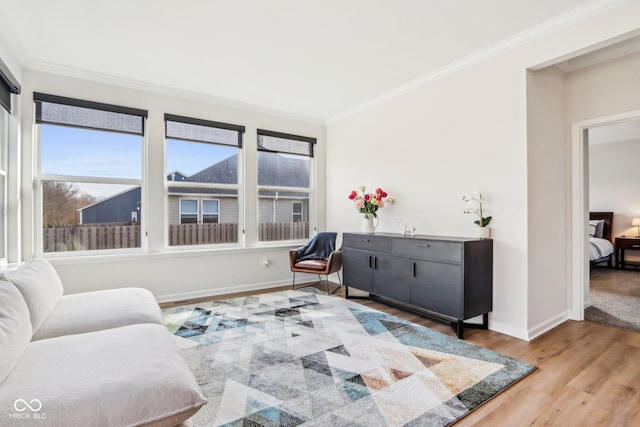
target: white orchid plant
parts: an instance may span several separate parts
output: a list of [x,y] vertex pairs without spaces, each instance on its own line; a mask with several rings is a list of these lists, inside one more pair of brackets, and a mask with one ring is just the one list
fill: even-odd
[[482,194],[476,191],[471,192],[473,193],[463,195],[462,199],[469,205],[469,208],[464,211],[464,213],[469,213],[478,215],[478,220],[473,222],[480,227],[484,227],[488,226],[492,219],[492,216],[484,217],[483,210],[483,203],[486,199]]

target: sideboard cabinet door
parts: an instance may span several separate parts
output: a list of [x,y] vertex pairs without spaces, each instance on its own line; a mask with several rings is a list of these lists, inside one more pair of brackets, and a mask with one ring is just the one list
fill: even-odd
[[362,290],[366,292],[372,292],[372,276],[373,256],[372,252],[348,248],[344,247],[343,250],[343,269],[344,281],[354,288]]
[[383,296],[404,303],[410,303],[410,261],[408,258],[384,254],[379,254],[375,253],[373,261],[373,294]]
[[459,319],[463,319],[463,305],[464,301],[462,291],[462,266],[458,264],[452,264],[419,260],[412,260],[413,277],[411,279],[411,304],[428,310],[437,312],[441,314]]

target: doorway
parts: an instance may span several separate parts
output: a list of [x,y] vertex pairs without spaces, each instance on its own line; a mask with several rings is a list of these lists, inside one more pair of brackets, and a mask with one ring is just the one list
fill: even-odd
[[[588,236],[590,198],[589,189],[589,129],[594,129],[628,123],[640,120],[640,110],[637,110],[619,114],[573,123],[571,128],[572,154],[572,206],[571,210],[572,224],[571,228],[572,242],[571,268],[572,278],[570,301],[570,318],[577,320],[584,320],[585,309],[587,305],[591,304],[590,295],[590,267],[589,258],[590,246]],[[616,224],[614,215],[613,236],[624,234],[627,227],[623,224]],[[621,215],[620,220],[624,221],[625,216]],[[640,195],[637,200],[640,204]]]
[[[588,148],[589,170],[589,205],[591,209],[589,232],[590,258],[601,257],[597,259],[613,258],[614,243],[624,251],[624,264],[621,269],[611,268],[616,266],[610,262],[590,263],[589,292],[586,296],[585,320],[640,331],[640,313],[636,310],[640,303],[640,274],[637,269],[640,259],[638,249],[640,249],[639,227],[632,225],[640,222],[640,196],[638,196],[638,183],[640,183],[640,169],[637,164],[640,157],[640,120],[631,120],[595,127],[589,129]],[[614,212],[609,227],[603,227],[604,222],[594,221],[594,212]]]

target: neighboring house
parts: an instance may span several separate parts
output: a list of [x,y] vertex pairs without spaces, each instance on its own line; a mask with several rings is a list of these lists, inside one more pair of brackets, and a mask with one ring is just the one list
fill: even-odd
[[[168,214],[170,224],[203,222],[226,223],[237,223],[239,215],[238,201],[236,191],[231,189],[213,189],[174,187],[169,186]],[[259,223],[274,223],[307,222],[309,217],[309,201],[307,193],[269,191],[261,191],[259,195],[258,216]],[[140,187],[135,187],[78,210],[81,224],[139,221],[141,193]],[[281,187],[292,187],[301,186],[300,182],[309,183],[309,173],[307,164],[304,160],[284,155],[259,156],[258,181],[260,186]],[[237,156],[232,156],[189,176],[177,171],[173,172],[166,177],[168,181],[227,184],[238,183]]]
[[139,222],[140,216],[141,188],[138,186],[79,209],[79,224],[135,222]]

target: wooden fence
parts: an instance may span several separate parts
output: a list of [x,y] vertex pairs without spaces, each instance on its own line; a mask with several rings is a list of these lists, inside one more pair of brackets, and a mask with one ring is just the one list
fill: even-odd
[[81,226],[67,226],[43,229],[43,251],[48,252],[69,251],[110,249],[121,248],[135,248],[140,247],[140,225]]
[[238,237],[237,228],[237,224],[233,223],[200,223],[196,224],[169,224],[169,246],[191,245],[223,243],[236,243]]
[[293,240],[308,239],[309,235],[309,222],[294,222],[292,223],[260,223],[258,230],[258,241],[264,241]]
[[[110,249],[133,248],[141,247],[140,224],[114,224],[104,225],[92,224],[67,226],[43,229],[43,252],[49,252]],[[226,243],[236,243],[238,236],[238,225],[230,223],[213,223],[209,224],[169,224],[169,245],[173,246]],[[258,229],[258,237],[260,241],[294,240],[307,239],[309,235],[309,224],[304,221],[294,223],[260,223]]]

